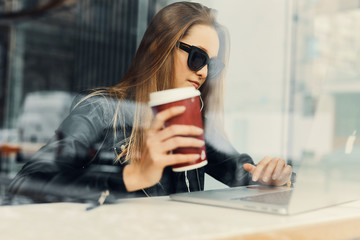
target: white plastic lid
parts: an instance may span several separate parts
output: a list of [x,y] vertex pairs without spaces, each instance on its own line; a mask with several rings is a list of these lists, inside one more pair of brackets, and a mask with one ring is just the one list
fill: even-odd
[[197,96],[200,96],[200,91],[196,90],[194,87],[185,87],[183,88],[177,88],[171,89],[155,92],[150,93],[150,97],[149,106],[151,107],[164,104],[181,100]]

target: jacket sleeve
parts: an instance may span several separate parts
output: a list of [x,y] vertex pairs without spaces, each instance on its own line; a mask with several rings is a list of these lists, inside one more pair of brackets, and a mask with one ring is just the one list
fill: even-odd
[[208,174],[216,179],[221,182],[231,187],[248,185],[253,183],[251,179],[250,173],[246,171],[243,167],[243,163],[249,163],[254,164],[253,160],[249,155],[245,154],[241,154],[236,151],[229,142],[222,134],[216,133],[216,131],[209,131],[205,134],[206,144],[206,151],[208,160],[208,164],[205,166],[205,170]]
[[114,111],[113,106],[106,97],[100,96],[92,97],[82,101],[83,97],[79,96],[74,101],[75,106],[68,116],[59,127],[51,140],[33,156],[32,160],[26,163],[10,184],[8,190],[11,195],[21,195],[26,196],[37,202],[68,201],[79,201],[98,200],[101,191],[108,190],[112,193],[121,194],[127,193],[122,176],[122,172],[125,165],[119,164],[102,165],[99,156],[99,151],[106,146],[112,146],[107,142],[113,133],[110,122],[113,118]]

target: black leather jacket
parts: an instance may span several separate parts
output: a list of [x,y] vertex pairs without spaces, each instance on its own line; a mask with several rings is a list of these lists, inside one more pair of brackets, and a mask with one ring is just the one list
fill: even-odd
[[[119,123],[115,134],[113,130],[113,121],[116,106],[119,102],[104,96],[91,97],[74,107],[83,96],[79,95],[75,100],[70,114],[59,127],[51,141],[49,142],[34,155],[31,161],[27,162],[10,184],[8,191],[12,196],[20,195],[29,197],[36,202],[75,201],[84,201],[97,199],[101,191],[108,190],[114,198],[145,196],[159,196],[188,191],[185,181],[184,172],[180,173],[173,172],[170,167],[166,168],[159,183],[143,191],[127,192],[123,180],[122,174],[124,167],[127,163],[114,162],[116,152],[120,152],[122,147],[126,142],[131,133],[134,110],[134,104],[129,101],[121,102],[118,117]],[[250,180],[249,173],[242,168],[243,163],[253,163],[251,157],[246,154],[240,154],[224,139],[215,133],[216,131],[206,130],[205,135],[208,164],[204,167],[186,172],[190,185],[190,191],[198,191],[204,189],[204,174],[206,173],[229,186],[248,185]]]

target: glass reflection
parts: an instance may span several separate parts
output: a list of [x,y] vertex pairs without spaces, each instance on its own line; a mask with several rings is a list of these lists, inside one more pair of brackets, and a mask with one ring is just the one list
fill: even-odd
[[[75,25],[80,28],[67,28],[63,31],[50,31],[40,37],[48,44],[53,37],[61,40],[63,52],[56,57],[23,65],[21,61],[48,56],[52,46],[36,44],[30,46],[32,23],[19,23],[14,30],[5,30],[16,36],[16,51],[11,53],[12,59],[0,66],[3,72],[7,63],[11,66],[7,88],[15,94],[0,98],[5,100],[0,109],[3,114],[1,136],[2,149],[1,164],[1,171],[11,179],[26,164],[23,169],[10,185],[13,203],[67,201],[93,201],[98,199],[102,191],[111,189],[108,201],[123,197],[166,195],[178,191],[196,191],[205,189],[205,172],[229,186],[246,185],[253,182],[253,176],[243,169],[242,162],[259,162],[266,154],[282,157],[297,170],[304,159],[310,159],[319,171],[307,172],[314,182],[329,178],[354,181],[358,179],[354,171],[358,165],[359,143],[359,110],[356,104],[360,97],[358,44],[359,9],[348,8],[344,9],[335,1],[294,1],[294,6],[289,6],[283,1],[272,1],[280,5],[284,15],[295,12],[296,18],[287,22],[298,33],[289,40],[286,32],[276,32],[281,28],[271,29],[275,39],[268,37],[264,48],[251,49],[254,36],[266,30],[241,28],[247,30],[245,36],[238,32],[239,26],[233,27],[233,19],[227,21],[224,15],[245,16],[234,10],[234,4],[247,4],[243,1],[231,2],[232,8],[223,3],[207,3],[218,10],[219,17],[230,31],[232,45],[229,65],[227,61],[226,31],[219,26],[214,27],[219,37],[219,51],[215,54],[224,60],[228,73],[225,96],[217,93],[225,86],[217,80],[211,82],[200,77],[199,82],[205,104],[203,116],[205,124],[206,149],[214,164],[186,175],[191,185],[187,186],[184,173],[174,174],[169,167],[164,168],[161,179],[154,185],[128,192],[122,177],[124,169],[133,159],[141,158],[141,146],[145,135],[138,134],[139,138],[130,138],[135,131],[148,131],[152,121],[146,97],[138,98],[140,89],[130,83],[116,86],[109,91],[100,90],[100,94],[78,95],[70,108],[73,94],[66,98],[56,97],[55,90],[74,92],[84,89],[101,86],[112,86],[122,78],[131,61],[139,37],[135,34],[139,25],[128,28],[117,24],[114,16],[124,16],[126,8],[142,10],[128,1],[114,1],[106,5],[97,6],[93,1],[78,1],[76,6],[85,10],[74,15],[74,11],[59,13],[70,17],[65,26]],[[160,61],[151,50],[159,48],[155,40],[148,36],[140,45],[141,54],[135,56],[134,65],[124,78],[142,78],[142,91],[147,92],[171,88],[171,81],[158,82],[156,86],[146,85],[150,77],[165,79],[169,78],[165,71],[156,75],[151,67],[156,66],[141,63]],[[21,91],[27,96],[36,90],[52,90],[52,97],[66,106],[60,111],[56,110],[55,104],[44,98],[41,103],[30,104],[43,110],[33,115],[27,112],[26,100],[22,101]],[[103,15],[109,8],[113,8],[112,23]],[[338,159],[343,159],[346,173],[336,168]],[[126,87],[128,91],[125,99],[116,94]],[[261,15],[261,9],[255,7],[254,16]],[[45,111],[46,103],[53,104],[53,108]],[[119,22],[135,22],[130,20],[135,14]],[[34,65],[43,65],[42,70],[36,71]],[[53,111],[56,119],[45,117]],[[171,64],[163,66],[171,73]],[[43,73],[58,71],[48,77]],[[325,170],[318,163],[327,162]],[[284,39],[288,40],[285,47],[280,44]],[[141,65],[141,71],[130,72]],[[158,0],[154,9],[163,5]],[[160,46],[168,46],[163,38]],[[133,144],[135,151],[130,151],[129,144]],[[320,176],[324,170],[330,176]],[[225,97],[225,108],[220,107],[223,101]],[[2,49],[11,48],[2,43]],[[59,32],[64,34],[64,39],[60,38]],[[223,120],[221,114],[223,109],[225,113]],[[35,78],[38,85],[31,83]]]

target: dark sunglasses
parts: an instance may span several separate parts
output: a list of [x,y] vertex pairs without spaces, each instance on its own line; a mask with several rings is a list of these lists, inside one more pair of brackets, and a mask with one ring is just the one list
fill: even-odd
[[187,63],[190,70],[194,71],[198,71],[204,67],[204,66],[208,65],[208,74],[207,78],[212,79],[217,77],[222,71],[224,67],[224,64],[217,58],[212,58],[210,59],[207,53],[203,50],[197,47],[189,45],[185,43],[179,41],[176,46],[185,51],[189,54],[188,57]]

